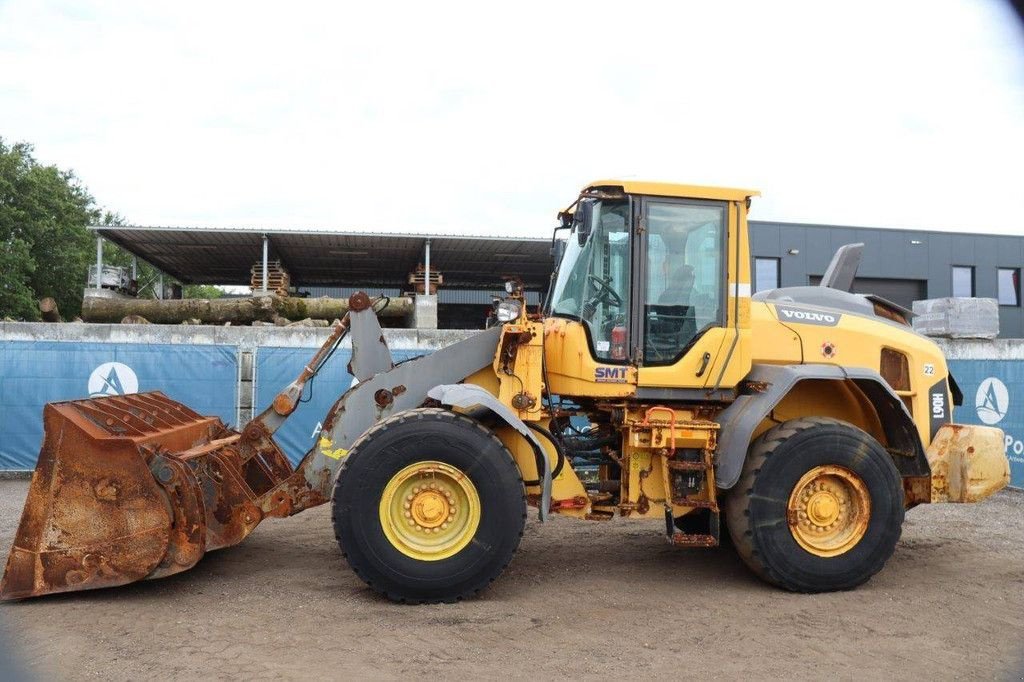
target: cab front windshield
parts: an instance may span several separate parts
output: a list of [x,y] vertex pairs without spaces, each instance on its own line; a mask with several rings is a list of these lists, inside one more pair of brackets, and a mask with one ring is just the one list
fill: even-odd
[[629,204],[625,201],[584,200],[593,202],[593,227],[584,244],[580,245],[578,237],[579,223],[574,223],[550,298],[550,314],[575,319],[587,325],[595,357],[604,360],[625,360],[625,327],[628,314],[630,268],[629,239]]

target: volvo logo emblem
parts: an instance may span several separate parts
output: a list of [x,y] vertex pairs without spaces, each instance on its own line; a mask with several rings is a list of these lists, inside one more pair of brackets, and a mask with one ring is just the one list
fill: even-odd
[[824,326],[836,326],[841,318],[841,314],[837,313],[819,312],[792,308],[779,305],[775,306],[779,319],[785,322],[791,322]]

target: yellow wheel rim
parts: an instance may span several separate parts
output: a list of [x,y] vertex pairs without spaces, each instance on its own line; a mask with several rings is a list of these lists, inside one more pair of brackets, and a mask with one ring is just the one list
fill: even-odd
[[852,549],[865,535],[870,517],[870,495],[862,479],[852,471],[840,466],[829,465],[816,467],[806,473],[795,485],[788,501],[788,523],[793,537],[802,548],[815,555],[823,557],[832,557],[840,555]]
[[456,467],[437,461],[421,461],[406,467],[393,476],[383,491],[379,506],[379,517],[384,534],[393,546],[408,557],[424,561],[437,561],[453,556],[463,549],[473,538],[479,525],[481,514],[481,506],[478,494],[471,480]]

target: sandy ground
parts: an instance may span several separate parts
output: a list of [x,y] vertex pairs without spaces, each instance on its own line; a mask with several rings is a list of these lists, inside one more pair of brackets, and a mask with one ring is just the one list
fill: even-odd
[[[558,518],[545,525],[530,521],[520,550],[507,572],[479,599],[454,605],[403,607],[377,598],[348,570],[333,540],[327,508],[318,508],[287,520],[268,520],[242,545],[210,554],[189,573],[121,588],[0,604],[0,623],[7,646],[28,677],[66,679],[101,677],[113,679],[393,678],[429,675],[444,678],[569,678],[669,676],[675,678],[953,678],[1019,679],[1024,661],[1024,493],[1005,492],[978,506],[929,505],[910,511],[897,552],[881,574],[855,592],[808,596],[790,594],[765,586],[751,576],[729,548],[684,551],[666,546],[657,524],[616,520],[605,524]],[[27,486],[25,481],[0,481],[0,551],[6,558]]]

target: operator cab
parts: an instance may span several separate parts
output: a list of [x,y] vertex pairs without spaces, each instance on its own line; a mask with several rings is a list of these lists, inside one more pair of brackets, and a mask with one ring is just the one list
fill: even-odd
[[[603,363],[631,363],[647,366],[670,365],[678,361],[709,329],[726,326],[726,250],[731,204],[726,200],[677,196],[699,188],[640,183],[640,187],[609,185],[588,187],[571,208],[560,214],[562,229],[569,231],[547,306],[546,315],[572,319],[585,325],[593,359]],[[633,189],[666,191],[665,197],[642,194]]]

